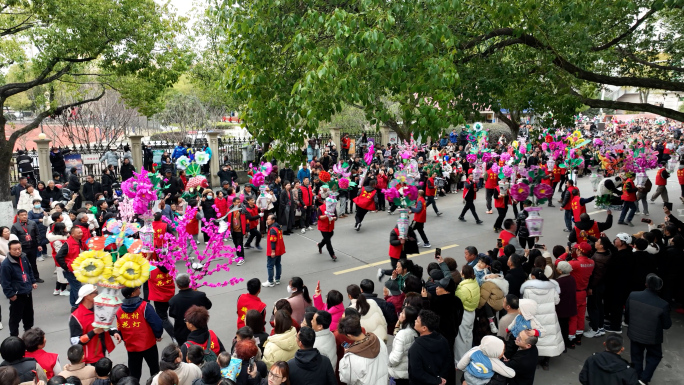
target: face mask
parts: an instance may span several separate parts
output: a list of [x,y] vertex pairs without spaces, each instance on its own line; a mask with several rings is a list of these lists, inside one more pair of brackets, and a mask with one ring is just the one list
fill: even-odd
[[103,197],[99,198],[99,201],[104,201],[105,199],[106,198]]
[[36,209],[40,209],[41,207],[41,205],[39,204],[35,204],[34,207]]
[[211,195],[207,195],[207,199],[211,200],[212,198],[213,200],[213,196]]
[[292,287],[288,285],[287,288],[288,294],[290,294],[290,295],[294,292],[295,292]]

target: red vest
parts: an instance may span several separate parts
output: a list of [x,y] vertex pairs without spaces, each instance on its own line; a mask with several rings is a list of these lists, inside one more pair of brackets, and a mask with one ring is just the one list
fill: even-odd
[[72,263],[79,255],[82,250],[86,250],[86,247],[84,245],[84,238],[82,238],[82,242],[80,243],[76,240],[73,237],[69,236],[66,241],[68,248],[68,252],[65,258],[65,262],[70,272],[73,272]]
[[[394,246],[390,243],[389,250],[389,254],[390,258],[395,259],[399,259],[401,258],[401,254],[403,247],[404,246],[400,244],[399,246]],[[396,234],[398,236],[399,236],[399,232],[398,228],[395,227],[393,230]]]
[[[464,184],[463,195],[463,199],[465,199],[469,191],[469,189],[465,188],[465,182]],[[473,194],[473,200],[477,199],[476,198],[476,192],[478,191],[474,191]],[[476,186],[475,182],[474,181],[470,184],[473,186]],[[475,188],[477,187],[472,187]]]
[[[434,177],[430,177],[429,179],[428,177],[428,182],[425,187],[425,196],[435,196],[436,194],[436,190],[434,182]],[[428,186],[432,185],[433,187],[431,188]]]
[[359,195],[355,198],[353,200],[357,205],[359,207],[369,211],[373,211],[376,210],[374,199],[375,193],[376,195],[376,190],[372,190],[371,192],[366,191],[365,188],[360,190]]
[[250,310],[255,310],[262,313],[266,307],[266,304],[262,302],[258,296],[246,293],[239,296],[237,302],[237,330],[245,326],[245,319],[246,313]]
[[300,189],[301,195],[301,199],[303,203],[303,205],[308,206],[314,205],[313,204],[313,195],[311,186],[301,186]]
[[211,330],[209,330],[210,337],[209,338],[204,344],[196,344],[198,343],[191,341],[187,341],[185,344],[187,349],[190,345],[196,345],[200,346],[204,349],[206,350],[208,342],[210,344],[209,348],[218,356],[220,353],[220,346],[218,338],[215,333]]
[[510,240],[516,236],[512,233],[506,230],[502,230],[498,237],[502,240],[502,246],[499,250],[499,256],[503,256],[504,255],[504,251],[503,250],[505,246],[509,244]]
[[683,185],[684,183],[684,169],[678,169],[677,172],[678,181],[680,185]]
[[167,232],[167,224],[162,220],[158,221],[152,221],[152,225],[154,232],[154,239],[153,243],[155,248],[162,248],[165,241],[163,237]]
[[281,229],[274,225],[269,228],[267,244],[267,257],[270,258],[273,251],[271,245],[272,242],[276,242],[275,255],[278,256],[285,254],[285,247]]
[[[598,225],[596,221],[595,220],[591,228],[587,232],[585,229],[585,231],[589,237],[590,236],[598,238],[600,235],[600,231],[598,227]],[[575,225],[576,239],[577,237],[577,243],[588,242],[588,238],[580,236],[580,234],[582,230],[578,229]]]
[[165,273],[158,269],[156,269],[150,272],[150,276],[148,281],[149,293],[148,299],[151,301],[160,302],[167,302],[175,295],[175,285],[171,274]]
[[[87,364],[93,364],[100,359],[105,357],[100,335],[96,335],[89,342],[84,345],[83,344],[85,357],[83,361]],[[94,321],[94,313],[92,309],[88,309],[81,304],[71,315],[79,324],[81,326],[83,335],[85,335],[95,328],[91,325]],[[110,352],[114,350],[115,346],[109,333],[105,331],[101,335],[104,335],[105,347],[107,352]]]
[[186,232],[189,234],[193,235],[197,235],[199,232],[199,220],[195,218],[191,218],[188,222],[186,226]]
[[[249,206],[246,206],[246,211],[250,214],[251,218],[259,215],[259,208],[255,205],[255,206],[250,208]],[[250,230],[252,229],[256,229],[258,228],[259,220],[261,219],[255,219],[253,220],[249,220],[249,226]]]
[[425,223],[426,221],[426,202],[424,198],[419,196],[417,199],[417,202],[421,202],[422,204],[422,208],[420,212],[414,214],[414,221],[420,223]]
[[498,185],[498,174],[493,172],[490,168],[486,173],[485,188],[489,189],[493,189],[497,187]]
[[125,312],[123,308],[119,308],[116,313],[117,321],[117,327],[121,334],[126,346],[127,351],[132,352],[142,352],[147,350],[156,344],[156,338],[150,325],[145,319],[145,310],[147,305],[147,301],[142,301],[136,310],[130,313]]
[[229,214],[230,215],[226,218],[229,224],[229,228],[232,233],[233,229],[232,222],[237,218],[240,222],[241,229],[242,233],[246,235],[248,231],[247,230],[247,224],[246,217],[242,212],[241,214],[241,210],[236,210]]
[[[334,231],[335,225],[335,221],[330,220],[325,214],[326,208],[325,204],[322,204],[317,211],[318,220],[317,225],[318,230],[322,232],[330,232]],[[323,217],[323,219],[320,218]]]
[[52,378],[55,374],[53,370],[58,358],[58,354],[52,353],[47,352],[42,349],[37,350],[33,352],[25,351],[25,358],[34,358],[38,362],[45,372],[46,376],[48,380]]
[[[507,196],[499,195],[499,198],[495,199],[495,208],[506,208],[508,205],[508,201]],[[496,191],[500,193],[500,189],[497,185]]]
[[624,182],[623,187],[623,192],[620,198],[624,201],[634,202],[637,200],[636,193],[637,192],[631,192],[631,193],[626,190],[629,188],[634,188],[634,184],[631,178],[629,178]]
[[662,177],[662,172],[665,171],[665,168],[662,168],[657,171],[655,184],[658,186],[664,186],[667,184],[667,180],[666,179]]
[[586,207],[585,205],[581,205],[580,202],[581,197],[580,196],[576,196],[572,198],[571,199],[571,208],[573,213],[574,221],[580,221],[580,215],[584,213],[586,213]]
[[563,207],[564,210],[571,210],[572,208],[572,192],[578,187],[572,186],[566,190],[569,195],[570,193],[570,197],[571,197],[567,204],[564,206]]
[[556,165],[555,165],[553,169],[553,182],[555,183],[560,182],[561,177],[563,173],[562,170],[565,170]]

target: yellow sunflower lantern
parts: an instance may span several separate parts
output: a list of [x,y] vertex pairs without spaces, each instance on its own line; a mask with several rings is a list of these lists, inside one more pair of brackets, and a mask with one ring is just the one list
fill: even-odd
[[97,284],[107,273],[111,274],[112,262],[111,256],[109,253],[99,250],[90,250],[82,253],[73,261],[72,266],[73,272],[76,278],[81,282],[87,284]]
[[142,256],[142,254],[135,254],[127,253],[116,261],[113,267],[112,273],[118,283],[127,287],[138,287],[148,280],[150,275],[150,266],[149,261]]

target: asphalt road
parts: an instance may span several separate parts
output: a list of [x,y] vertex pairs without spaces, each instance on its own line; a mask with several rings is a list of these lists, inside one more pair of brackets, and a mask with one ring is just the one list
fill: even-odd
[[[323,293],[335,288],[345,294],[347,284],[358,283],[365,278],[376,280],[377,267],[388,267],[388,236],[398,217],[379,212],[367,214],[360,233],[353,230],[354,222],[352,217],[340,220],[337,224],[333,241],[338,261],[334,263],[326,253],[318,254],[316,244],[321,238],[318,230],[308,231],[304,234],[297,233],[285,238],[287,252],[283,258],[283,284],[272,288],[263,288],[261,295],[270,312],[276,300],[287,296],[286,285],[292,276],[301,276],[312,293],[319,279]],[[421,250],[421,254],[412,256],[415,262],[425,267],[432,261],[435,247],[441,247],[443,256],[455,257],[461,267],[464,262],[463,248],[471,244],[483,251],[495,247],[497,237],[492,228],[496,215],[486,215],[484,193],[476,201],[477,212],[485,224],[476,225],[470,214],[466,215],[467,223],[459,222],[457,218],[463,207],[461,194],[451,194],[438,199],[437,206],[445,214],[437,218],[432,208],[428,209],[426,231],[433,248]],[[59,353],[64,365],[69,344],[68,320],[69,308],[68,297],[52,296],[54,285],[54,264],[51,259],[39,263],[40,274],[47,281],[34,292],[35,324],[47,333],[46,350]],[[594,352],[602,351],[602,339],[584,339],[582,345],[562,356],[551,359],[549,372],[537,368],[536,383],[576,384],[584,360]],[[683,352],[684,316],[672,311],[673,327],[665,333],[664,356],[653,379],[653,384],[681,384],[684,377]],[[246,291],[245,282],[234,287],[204,289],[213,303],[210,326],[228,347],[236,329],[236,299],[239,294]],[[550,249],[553,245],[566,243],[567,233],[563,232],[563,214],[556,203],[556,208],[543,207],[542,215],[544,219],[544,236],[540,241]],[[241,277],[246,280],[257,277],[265,281],[266,251],[246,250],[246,263],[216,278]],[[634,220],[635,227],[618,226],[616,215],[613,227],[606,232],[610,238],[623,231],[634,233],[646,229],[646,225],[640,222],[641,216],[637,215]],[[675,209],[684,209],[684,205],[679,201],[680,189],[676,177],[672,177],[668,186],[671,200],[675,202]],[[119,345],[110,356],[114,363],[127,363],[124,345]],[[584,198],[593,195],[589,178],[579,178],[579,187]],[[0,331],[0,339],[8,336],[8,305],[6,299],[1,305],[4,309],[4,329]],[[651,206],[651,217],[657,222],[663,222],[662,204]],[[588,210],[594,220],[604,221],[606,214],[589,203]],[[629,343],[623,327],[626,349],[623,355],[629,361]],[[165,333],[163,339],[158,345],[160,350],[171,341]],[[382,288],[378,285],[375,292],[382,294]],[[147,378],[145,365],[143,379]],[[558,199],[560,194],[556,192],[554,198]],[[509,218],[514,214],[509,209]],[[678,214],[684,216],[684,210]]]

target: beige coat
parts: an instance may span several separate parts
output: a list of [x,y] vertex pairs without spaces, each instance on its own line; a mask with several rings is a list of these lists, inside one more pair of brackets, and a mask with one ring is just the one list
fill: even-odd
[[296,338],[296,329],[292,326],[289,330],[281,334],[274,334],[267,339],[264,346],[263,361],[269,369],[277,361],[287,361],[294,358],[295,354],[298,349]]
[[70,364],[65,365],[64,370],[57,375],[67,378],[71,376],[77,376],[81,381],[82,385],[91,385],[97,378],[97,374],[95,370],[94,366],[88,366],[84,363],[74,365]]
[[485,303],[489,304],[492,309],[496,311],[500,311],[503,307],[503,298],[505,297],[505,293],[492,281],[485,281],[480,288],[480,297],[479,302],[478,309],[483,307]]

